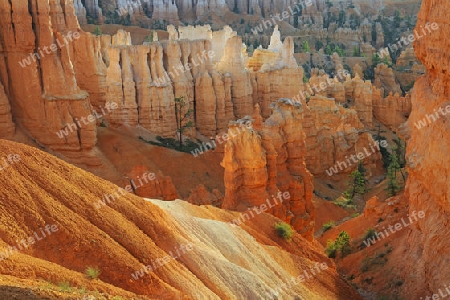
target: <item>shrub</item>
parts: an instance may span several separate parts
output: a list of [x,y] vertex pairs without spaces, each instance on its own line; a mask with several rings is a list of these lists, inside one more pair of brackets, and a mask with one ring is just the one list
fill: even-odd
[[94,30],[93,34],[97,36],[101,36],[102,34],[102,30],[98,27],[100,26],[96,26]]
[[333,227],[334,227],[335,223],[334,221],[330,221],[327,223],[323,224],[323,232],[325,232]]
[[58,287],[59,287],[61,291],[65,292],[67,291],[71,291],[70,283],[68,282],[60,282],[59,284],[58,282]]
[[344,257],[348,254],[349,254],[351,249],[350,242],[351,239],[349,235],[345,231],[341,231],[341,232],[338,237],[337,237],[335,242],[336,246],[336,249],[341,252],[342,256]]
[[328,257],[332,258],[336,258],[337,253],[341,253],[342,257],[344,257],[349,254],[351,250],[350,241],[351,239],[349,235],[345,231],[341,231],[340,233],[334,242],[331,240],[327,240],[327,245],[325,251]]
[[369,230],[368,228],[365,234],[364,239],[365,240],[371,239],[376,237],[376,232],[373,228],[369,228]]
[[98,268],[90,267],[88,267],[85,271],[85,273],[88,277],[92,279],[96,279],[99,276],[100,272]]
[[329,240],[328,239],[327,244],[325,251],[326,255],[330,258],[335,258],[336,256],[337,251],[335,243],[331,240]]
[[286,240],[290,240],[294,233],[294,232],[290,225],[286,223],[282,222],[279,222],[275,224],[275,229],[278,235],[279,236]]

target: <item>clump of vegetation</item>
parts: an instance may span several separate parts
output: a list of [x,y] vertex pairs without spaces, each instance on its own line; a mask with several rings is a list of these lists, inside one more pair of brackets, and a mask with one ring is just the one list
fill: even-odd
[[331,239],[327,241],[327,245],[325,251],[328,257],[332,258],[336,258],[337,254],[339,253],[343,258],[351,252],[351,246],[350,244],[351,238],[346,231],[341,231],[339,235],[335,240],[334,243]]
[[[325,54],[330,55],[332,55],[337,52],[338,56],[343,57],[344,55],[344,53],[340,46],[333,43],[329,43],[325,48]],[[343,48],[343,45],[342,46]]]
[[311,51],[308,41],[304,40],[306,41],[303,41],[302,46],[302,52],[305,53],[310,53]]
[[340,197],[334,201],[334,205],[335,204],[345,209],[352,209],[356,210],[356,204],[355,206],[352,198]]
[[96,26],[94,30],[93,34],[97,36],[101,36],[102,34],[102,30],[98,27],[100,26]]
[[148,43],[152,43],[154,38],[154,31],[151,31],[150,35],[146,37],[144,41]]
[[156,137],[157,142],[145,140],[142,136],[138,138],[143,141],[152,145],[164,147],[176,150],[182,152],[189,153],[200,147],[201,141],[196,141],[200,144],[198,144],[188,139],[187,138],[180,149],[179,145],[179,141],[176,140],[172,138],[164,138],[160,136]]
[[325,232],[335,226],[335,222],[334,221],[330,221],[327,223],[323,224],[323,232]]
[[390,161],[391,161],[388,168],[388,173],[387,175],[388,181],[386,189],[388,196],[395,196],[400,191],[400,187],[397,181],[397,173],[400,169],[400,165],[398,161],[398,157],[394,148],[394,150],[390,157]]
[[98,268],[90,267],[88,267],[85,271],[85,275],[90,278],[92,279],[96,279],[100,274],[100,272]]
[[290,240],[292,237],[294,233],[294,232],[290,225],[284,222],[279,222],[275,224],[275,229],[278,235],[279,236],[286,240]]
[[182,136],[186,129],[191,128],[189,127],[194,127],[194,125],[192,121],[184,122],[193,114],[194,110],[191,108],[187,109],[184,107],[188,106],[188,102],[185,101],[184,96],[179,97],[175,98],[175,111],[177,127],[177,132],[179,135],[179,148],[182,149],[183,145],[183,143]]
[[69,282],[60,282],[59,284],[58,282],[58,286],[60,290],[60,291],[65,292],[70,292],[72,289]]
[[344,192],[344,196],[347,198],[352,199],[358,194],[363,195],[367,193],[368,189],[366,186],[367,182],[362,173],[357,169],[350,174],[350,178],[351,178],[348,189]]
[[356,45],[353,49],[353,51],[352,56],[355,57],[360,57],[361,55],[360,48],[357,46]]
[[381,266],[385,265],[388,260],[386,256],[392,251],[392,247],[387,247],[385,251],[379,253],[372,257],[365,257],[361,263],[360,269],[362,272],[366,272],[374,266],[378,266],[377,265]]
[[376,230],[372,229],[374,228],[370,228],[366,230],[366,232],[364,236],[364,240],[366,240],[371,239],[376,237]]

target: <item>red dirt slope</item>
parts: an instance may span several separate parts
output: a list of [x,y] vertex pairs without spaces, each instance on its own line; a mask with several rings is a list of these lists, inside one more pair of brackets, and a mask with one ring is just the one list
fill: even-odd
[[[117,186],[32,147],[0,140],[0,164],[11,155],[17,155],[21,158],[0,171],[0,252],[4,254],[0,269],[0,298],[4,299],[13,293],[45,294],[48,299],[71,299],[76,293],[87,295],[98,293],[121,296],[126,299],[266,299],[270,292],[305,271],[309,271],[317,263],[325,263],[329,268],[321,271],[313,278],[280,291],[280,298],[288,300],[297,295],[302,299],[360,299],[356,292],[337,275],[332,261],[324,256],[321,246],[316,243],[309,243],[296,233],[290,243],[278,237],[272,228],[277,219],[267,214],[256,215],[238,228],[227,224],[239,214],[208,206],[198,207],[182,201],[167,202],[156,200],[148,201],[128,193],[98,209],[94,206],[102,196],[117,191]],[[130,275],[145,265],[154,265],[158,259],[165,263],[136,280]],[[88,266],[98,268],[101,273],[97,279],[88,279],[83,273]],[[182,253],[174,259],[165,260],[171,251]],[[192,248],[186,252],[179,252],[188,245]],[[11,252],[9,246],[14,246],[19,250]]]

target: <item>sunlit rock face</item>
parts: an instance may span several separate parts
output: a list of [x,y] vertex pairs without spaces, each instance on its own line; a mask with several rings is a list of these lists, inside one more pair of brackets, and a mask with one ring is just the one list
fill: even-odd
[[[302,104],[293,102],[288,99],[281,99],[275,104],[271,105],[273,115],[254,129],[249,129],[238,124],[231,125],[228,134],[230,138],[226,145],[222,165],[225,169],[225,184],[226,190],[222,208],[244,211],[249,208],[258,207],[262,205],[269,205],[267,211],[291,224],[294,228],[310,241],[313,237],[315,210],[312,200],[313,185],[312,176],[306,167],[305,160],[306,153],[305,136],[302,127],[303,111]],[[276,199],[280,194],[286,192],[289,197],[281,198]],[[258,107],[254,119],[258,119],[259,112]]]
[[[0,91],[1,124],[4,124],[2,135],[11,133],[13,127],[9,115],[9,105],[14,120],[31,136],[41,144],[57,151],[76,152],[86,152],[92,149],[96,141],[96,122],[85,125],[77,122],[92,113],[89,94],[81,88],[75,74],[75,65],[74,53],[76,49],[75,40],[85,38],[87,34],[80,31],[72,2],[67,3],[64,8],[56,1],[45,2],[38,5],[34,1],[30,8],[26,1],[15,1],[0,4],[0,12],[5,16],[1,18],[0,35],[0,52],[7,54],[0,62],[0,79],[3,85]],[[55,133],[70,128],[67,135],[60,137]],[[50,51],[52,45],[61,51]],[[10,105],[6,104],[5,97],[9,100]],[[11,28],[21,29],[16,31]]]
[[[421,33],[429,21],[428,27],[434,22],[438,24],[438,29],[416,41],[414,46],[417,56],[426,68],[426,75],[416,81],[411,97],[412,111],[405,130],[410,138],[407,145],[407,157],[409,174],[406,190],[410,203],[410,212],[422,210],[426,213],[425,218],[419,220],[408,239],[408,243],[405,247],[405,263],[401,264],[401,270],[408,279],[403,290],[404,294],[411,298],[418,298],[438,294],[439,288],[443,291],[450,281],[450,277],[446,263],[450,254],[450,243],[448,227],[448,216],[450,209],[448,200],[450,195],[449,174],[449,165],[450,139],[449,135],[450,125],[448,111],[444,110],[449,107],[450,85],[448,53],[450,49],[450,42],[447,37],[450,26],[448,16],[450,12],[450,2],[443,0],[423,0],[416,28]],[[412,271],[417,276],[408,276]]]

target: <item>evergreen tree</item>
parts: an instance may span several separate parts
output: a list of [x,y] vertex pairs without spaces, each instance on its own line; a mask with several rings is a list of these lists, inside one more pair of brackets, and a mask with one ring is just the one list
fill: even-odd
[[345,56],[344,55],[343,52],[340,47],[336,45],[335,50],[334,48],[334,52],[335,52],[341,57]]
[[333,55],[332,50],[330,45],[327,45],[325,49],[325,54],[330,55],[332,55],[332,53]]
[[389,196],[395,196],[400,191],[400,187],[397,181],[397,173],[400,169],[400,167],[397,156],[395,147],[394,146],[393,152],[390,157],[390,163],[388,169],[388,184],[386,190]]
[[307,53],[307,52],[311,52],[310,47],[308,41],[305,40],[302,44],[302,52]]
[[184,99],[184,96],[180,96],[182,97],[175,98],[175,110],[177,126],[177,131],[179,134],[179,147],[181,151],[182,149],[182,136],[184,131],[188,128],[193,127],[193,123],[192,121],[186,122],[188,123],[183,124],[186,119],[193,113],[193,109],[188,109],[187,112],[184,108],[188,105],[187,104]]
[[145,42],[151,43],[152,41],[153,43],[154,35],[154,31],[152,30],[150,34],[150,35],[145,38]]
[[368,191],[366,184],[367,182],[363,175],[359,170],[354,170],[350,175],[351,180],[348,188],[344,193],[345,196],[352,199],[358,194],[363,195]]
[[350,242],[351,238],[347,232],[345,231],[341,231],[339,235],[335,240],[336,250],[341,252],[342,256],[344,257],[348,254],[349,254],[351,249]]
[[97,36],[101,36],[102,34],[102,30],[98,27],[100,26],[96,26],[94,30],[93,34]]

